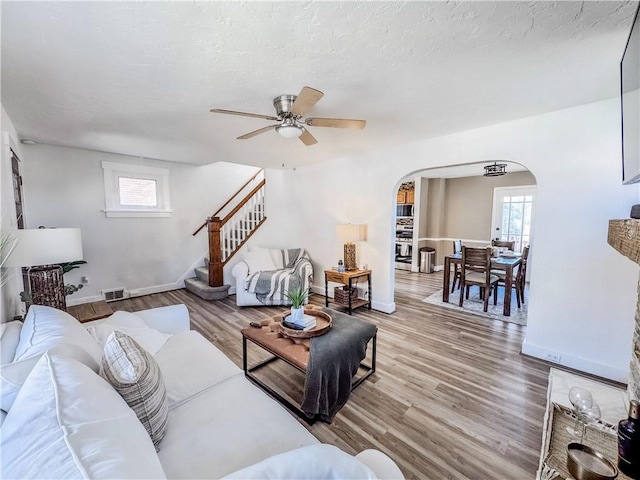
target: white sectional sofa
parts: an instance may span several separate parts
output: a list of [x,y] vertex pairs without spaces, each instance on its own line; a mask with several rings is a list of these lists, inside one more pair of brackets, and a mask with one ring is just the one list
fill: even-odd
[[[389,457],[377,450],[365,450],[354,457],[332,446],[322,444],[286,410],[245,378],[241,369],[197,332],[191,331],[188,312],[184,304],[131,313],[117,312],[107,319],[82,325],[65,313],[48,307],[32,306],[23,326],[18,322],[3,325],[0,340],[1,365],[2,423],[0,430],[2,464],[0,478],[253,478],[402,478],[401,471]],[[98,373],[103,340],[114,329],[123,331],[151,353],[159,366],[164,382],[169,409],[166,432],[156,450],[147,432],[126,402]]]

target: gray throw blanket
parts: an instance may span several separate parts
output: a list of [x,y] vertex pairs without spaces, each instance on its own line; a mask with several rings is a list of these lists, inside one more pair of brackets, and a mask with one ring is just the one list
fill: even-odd
[[326,308],[321,309],[332,317],[332,328],[327,334],[312,338],[310,344],[310,356],[307,367],[307,371],[301,408],[308,417],[319,415],[322,421],[330,423],[339,410],[345,405],[350,395],[352,380],[361,362],[366,356],[367,344],[373,337],[377,330],[376,326],[351,316]]
[[291,305],[291,301],[286,298],[285,293],[290,290],[301,288],[308,291],[310,288],[313,276],[313,268],[308,255],[305,249],[290,249],[288,250],[280,250],[279,255],[283,268],[278,270],[264,271],[260,271],[256,272],[249,277],[247,291],[255,294],[258,300],[265,305]]

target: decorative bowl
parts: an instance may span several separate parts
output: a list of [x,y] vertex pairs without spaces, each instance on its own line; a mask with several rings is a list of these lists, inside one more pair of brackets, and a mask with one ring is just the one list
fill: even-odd
[[602,454],[590,447],[576,442],[572,442],[567,445],[567,467],[572,476],[577,480],[612,480],[616,478],[618,474],[617,467]]

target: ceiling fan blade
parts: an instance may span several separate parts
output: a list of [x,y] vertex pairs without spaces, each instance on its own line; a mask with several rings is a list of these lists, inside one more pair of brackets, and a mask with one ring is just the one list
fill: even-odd
[[348,119],[328,118],[307,118],[305,122],[307,125],[314,126],[325,127],[344,128],[363,129],[366,124],[365,120]]
[[302,133],[298,138],[307,146],[310,146],[316,144],[317,142],[316,138],[306,129],[304,129]]
[[310,87],[304,86],[301,90],[293,104],[290,111],[294,114],[298,116],[302,116],[307,112],[322,98],[324,94],[320,91]]
[[248,139],[268,131],[274,129],[280,125],[270,125],[243,135],[236,138],[239,139]]
[[280,120],[276,117],[265,115],[250,113],[221,109],[211,109],[210,112],[215,113],[228,114],[241,116],[252,117],[270,120],[276,121]]

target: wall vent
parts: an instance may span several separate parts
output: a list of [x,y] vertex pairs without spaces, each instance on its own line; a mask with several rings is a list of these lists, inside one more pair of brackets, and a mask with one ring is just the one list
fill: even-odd
[[117,288],[109,290],[104,290],[101,292],[104,298],[104,300],[108,302],[113,301],[121,300],[129,297],[128,296],[125,291],[125,287],[120,287],[122,288]]

